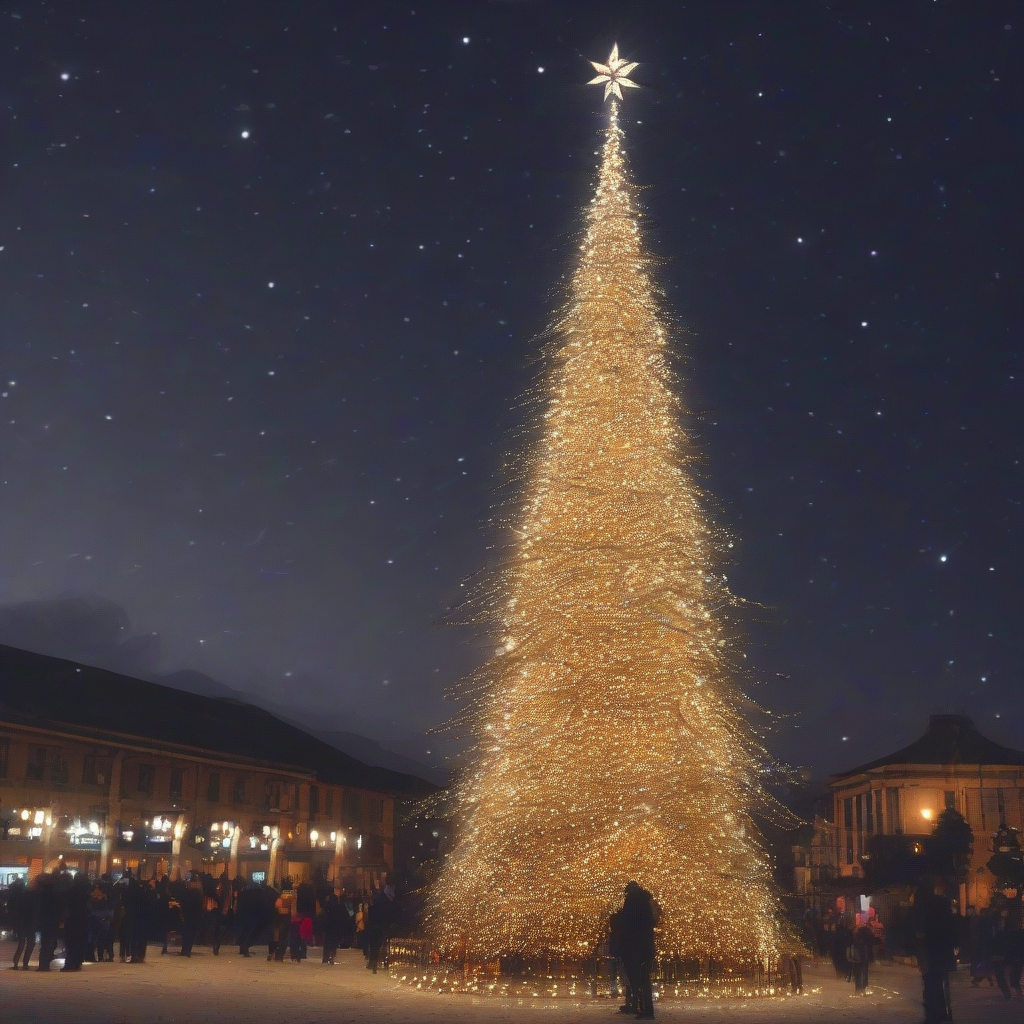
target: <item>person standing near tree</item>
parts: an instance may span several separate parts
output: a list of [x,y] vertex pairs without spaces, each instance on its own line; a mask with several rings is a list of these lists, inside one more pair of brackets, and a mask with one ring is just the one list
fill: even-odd
[[637,1018],[653,1020],[654,1016],[651,970],[655,956],[655,942],[654,931],[659,914],[652,894],[632,880],[626,887],[621,915],[621,929],[620,944],[622,960],[632,992]]
[[617,962],[616,969],[616,974],[620,965],[623,978],[623,987],[624,1004],[619,1007],[619,1012],[629,1014],[636,1012],[636,1007],[633,984],[633,980],[628,976],[623,950],[623,910],[619,909],[612,914],[609,921],[609,954]]

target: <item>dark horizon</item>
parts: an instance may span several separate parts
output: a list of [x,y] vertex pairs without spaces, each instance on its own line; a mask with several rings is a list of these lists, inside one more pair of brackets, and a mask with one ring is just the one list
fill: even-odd
[[[624,109],[626,144],[684,356],[683,402],[705,455],[705,485],[739,552],[729,583],[750,605],[751,694],[778,717],[772,752],[820,778],[904,746],[923,732],[929,713],[964,710],[993,741],[1018,747],[1023,730],[1021,608],[1024,409],[1019,235],[1012,212],[1020,169],[1016,5],[866,4],[846,8],[738,3],[718,10],[572,3],[381,5],[354,13],[328,3],[202,6],[189,0],[170,9],[97,3],[6,14],[4,203],[0,204],[0,641],[149,677],[190,668],[313,722],[330,715],[404,755],[431,763],[447,749],[425,733],[455,710],[442,694],[481,658],[487,642],[441,621],[493,555],[488,517],[525,422],[520,398],[537,372],[542,335],[558,305],[593,182],[603,110],[585,58],[603,59],[612,43],[641,64]],[[68,613],[67,594],[95,601],[95,616]]]

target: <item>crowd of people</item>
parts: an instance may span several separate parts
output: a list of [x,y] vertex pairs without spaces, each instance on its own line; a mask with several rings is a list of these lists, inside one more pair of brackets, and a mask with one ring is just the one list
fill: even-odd
[[[390,885],[368,896],[337,890],[323,877],[295,883],[286,877],[278,886],[194,871],[186,878],[140,878],[129,870],[115,879],[105,875],[95,880],[61,865],[36,876],[30,886],[17,879],[0,899],[0,922],[15,938],[13,969],[28,970],[37,947],[36,971],[50,971],[62,945],[62,971],[79,971],[85,962],[145,963],[151,948],[189,958],[197,944],[208,945],[216,956],[225,943],[237,944],[240,956],[251,957],[253,946],[266,944],[268,962],[299,962],[307,958],[310,945],[319,945],[323,964],[333,964],[339,949],[359,947],[373,973],[386,964],[388,938],[415,933],[417,908],[410,898],[399,900]],[[1024,937],[1019,900],[996,902],[990,907],[958,920],[943,879],[927,878],[918,887],[900,933],[900,945],[915,958],[922,977],[925,1024],[952,1020],[948,978],[960,959],[969,962],[973,984],[994,983],[1008,1000],[1014,991],[1020,999]],[[853,984],[856,994],[867,994],[870,964],[887,955],[887,933],[873,906],[855,913],[841,897],[828,909],[809,908],[802,919],[806,948],[833,963],[837,978]],[[608,950],[622,967],[623,1012],[650,1019],[655,1015],[651,971],[655,961],[655,931],[661,912],[651,893],[632,881],[625,888],[623,906],[610,917]],[[794,992],[802,988],[798,963],[787,967]]]
[[[50,971],[62,945],[62,971],[79,971],[85,962],[120,961],[125,964],[143,964],[156,946],[161,953],[190,957],[196,944],[208,945],[216,956],[224,943],[237,944],[240,956],[249,957],[253,946],[266,944],[268,962],[302,962],[313,944],[321,946],[323,964],[334,964],[338,949],[356,947],[364,952],[367,967],[375,973],[385,959],[387,939],[406,926],[404,908],[389,885],[368,897],[337,890],[323,878],[295,883],[286,877],[278,886],[198,872],[172,881],[169,877],[142,879],[128,870],[116,879],[106,875],[94,880],[60,866],[36,876],[30,886],[18,879],[4,892],[2,923],[15,935],[14,969],[27,970],[38,946],[37,971]],[[177,949],[169,944],[177,937]]]
[[869,979],[869,964],[885,956],[886,942],[885,929],[873,906],[864,911],[849,913],[845,900],[841,898],[823,912],[814,906],[805,912],[803,923],[805,945],[820,956],[829,958],[834,966],[836,977],[854,985],[855,994],[866,995]]
[[[1023,998],[1021,977],[1024,960],[1024,929],[1021,922],[1021,900],[1008,900],[1001,894],[994,895],[992,905],[977,912],[971,907],[965,917],[956,915],[945,879],[927,876],[916,887],[909,910],[897,914],[898,930],[893,944],[900,955],[913,956],[921,975],[926,1024],[935,1024],[952,1019],[948,975],[957,969],[958,961],[970,966],[972,985],[986,983],[998,988],[1005,999]],[[874,907],[853,914],[842,897],[827,909],[809,908],[803,918],[804,941],[809,950],[832,961],[837,978],[853,983],[857,994],[867,993],[870,964],[887,957],[889,940]]]

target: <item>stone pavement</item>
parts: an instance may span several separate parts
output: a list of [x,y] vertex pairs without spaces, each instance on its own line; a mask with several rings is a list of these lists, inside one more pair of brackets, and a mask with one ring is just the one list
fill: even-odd
[[[269,1021],[285,1024],[340,1024],[385,1021],[400,1024],[447,1024],[460,1021],[503,1024],[521,1020],[612,1024],[625,1019],[609,1000],[506,1000],[424,993],[406,988],[382,974],[369,974],[358,951],[342,950],[337,966],[321,966],[318,949],[306,963],[267,963],[263,954],[246,959],[227,949],[215,958],[208,948],[198,948],[191,960],[150,950],[145,965],[87,964],[79,974],[10,971],[13,946],[4,942],[0,946],[0,1023],[5,1024],[240,1024]],[[805,969],[806,995],[779,999],[667,1002],[656,1008],[659,1019],[687,1024],[743,1024],[842,1022],[846,1024],[911,1024],[921,1019],[918,974],[908,967],[874,966],[870,995],[855,998],[850,986],[835,980],[830,967],[810,966]],[[962,973],[953,979],[954,1017],[958,1024],[997,1024],[1024,1021],[1024,1002],[1005,1003],[996,989],[971,989]]]

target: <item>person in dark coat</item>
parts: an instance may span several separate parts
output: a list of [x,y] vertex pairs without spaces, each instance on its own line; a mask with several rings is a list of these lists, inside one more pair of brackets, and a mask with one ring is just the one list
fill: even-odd
[[367,938],[367,966],[375,975],[381,961],[386,941],[390,936],[395,914],[394,896],[390,886],[386,886],[377,892],[369,909],[366,928]]
[[54,874],[45,873],[38,876],[36,880],[37,890],[37,903],[40,944],[38,971],[50,971],[56,948],[60,919],[59,899],[56,884],[57,880]]
[[15,949],[13,966],[16,970],[22,957],[22,969],[28,969],[30,959],[36,944],[37,914],[37,892],[27,887],[23,880],[18,878],[11,887],[8,908],[17,944]]
[[655,956],[655,944],[654,931],[659,913],[651,893],[632,880],[626,887],[620,921],[620,941],[621,955],[634,997],[637,1017],[652,1020],[654,1016],[651,969]]
[[323,943],[322,964],[334,964],[337,951],[340,941],[342,926],[342,919],[347,914],[342,904],[333,891],[327,891],[324,896],[322,902],[322,919]]
[[205,898],[201,881],[194,875],[188,882],[176,882],[173,891],[179,901],[182,924],[180,956],[190,957],[201,926],[205,903]]
[[235,900],[235,918],[236,936],[239,948],[239,954],[244,957],[251,957],[250,946],[259,936],[260,929],[259,925],[262,917],[262,903],[260,889],[252,884],[238,890]]
[[991,944],[991,960],[993,973],[999,988],[1005,999],[1011,999],[1011,989],[1015,992],[1018,999],[1022,997],[1022,968],[1024,964],[1024,930],[1021,925],[1022,905],[1020,899],[1009,900],[1000,893],[993,897],[991,908],[994,918],[994,926]]
[[622,984],[624,999],[624,1004],[618,1008],[620,1013],[636,1013],[636,1004],[632,981],[627,973],[623,950],[623,910],[616,910],[610,917],[609,924],[609,953],[611,957],[616,958],[621,968],[621,973],[624,979]]
[[285,878],[280,892],[275,901],[274,908],[274,935],[272,948],[268,946],[268,960],[272,959],[276,962],[283,962],[285,952],[289,947],[292,934],[292,924],[295,895],[290,878]]
[[129,867],[113,888],[114,909],[113,926],[113,932],[118,942],[119,948],[118,953],[120,962],[127,962],[131,952],[131,932],[132,928],[131,909],[131,902],[129,898],[129,891],[132,880],[132,875]]
[[113,948],[114,938],[112,925],[114,912],[112,892],[109,876],[104,875],[93,888],[90,895],[89,908],[90,921],[89,942],[94,960],[102,963],[105,957],[112,963],[114,958]]
[[939,1024],[952,1018],[948,989],[948,973],[956,967],[955,949],[956,927],[950,901],[946,894],[944,881],[926,881],[918,887],[911,912],[911,932],[923,986],[924,1024]]
[[869,965],[872,958],[875,941],[874,934],[865,920],[854,930],[850,947],[850,956],[851,968],[855,985],[855,994],[860,995],[866,994],[869,975]]
[[150,938],[156,923],[159,906],[156,890],[150,882],[134,879],[129,886],[127,897],[131,910],[132,925],[131,940],[131,963],[135,965],[144,963]]
[[210,915],[212,927],[212,950],[215,955],[219,955],[221,941],[232,919],[233,888],[226,866],[221,875],[215,882]]
[[848,957],[848,952],[852,942],[853,934],[844,915],[838,915],[835,923],[835,927],[832,936],[832,959],[837,979],[848,982],[852,981],[852,966]]
[[91,887],[88,878],[85,874],[79,873],[72,879],[66,902],[66,914],[64,926],[65,961],[62,972],[80,971],[88,951],[89,927],[89,906]]
[[339,948],[351,948],[355,943],[355,924],[356,906],[354,899],[348,894],[343,891],[340,901],[341,911],[339,919],[340,924],[339,935]]
[[316,891],[312,882],[304,881],[299,884],[296,890],[293,919],[292,942],[292,958],[300,960],[305,959],[307,955],[308,943],[312,936],[312,926],[316,916]]

